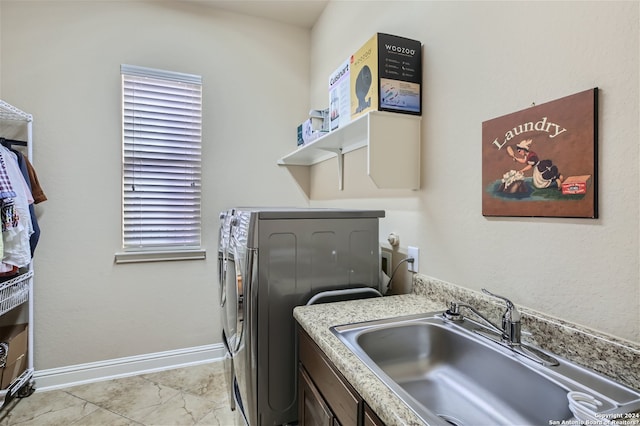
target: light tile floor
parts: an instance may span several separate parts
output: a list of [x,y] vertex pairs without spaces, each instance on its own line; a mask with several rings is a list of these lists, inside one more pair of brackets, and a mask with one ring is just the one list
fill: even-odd
[[59,390],[45,391],[38,391],[36,382],[36,392],[29,397],[13,400],[0,413],[0,426],[29,425],[78,426],[107,425],[111,426],[132,425],[176,426],[181,425],[205,425],[228,426],[234,425],[234,413],[230,410],[222,362],[206,364],[76,386]]

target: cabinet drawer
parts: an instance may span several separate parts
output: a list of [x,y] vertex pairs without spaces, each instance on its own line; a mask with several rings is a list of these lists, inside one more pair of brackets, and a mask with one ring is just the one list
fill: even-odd
[[324,355],[320,349],[304,331],[300,329],[299,336],[299,358],[317,388],[330,407],[340,424],[344,426],[356,426],[358,422],[359,402],[360,400],[356,393],[342,376],[339,372],[335,371],[330,362]]

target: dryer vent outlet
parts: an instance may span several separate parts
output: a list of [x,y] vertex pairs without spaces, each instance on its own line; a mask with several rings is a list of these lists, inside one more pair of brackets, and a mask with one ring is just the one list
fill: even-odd
[[387,276],[391,276],[392,272],[392,253],[383,249],[382,249],[380,253],[380,258],[381,256],[380,263],[381,269]]
[[418,272],[419,264],[419,248],[415,247],[409,246],[407,256],[414,259],[413,262],[408,262],[408,271],[413,272]]

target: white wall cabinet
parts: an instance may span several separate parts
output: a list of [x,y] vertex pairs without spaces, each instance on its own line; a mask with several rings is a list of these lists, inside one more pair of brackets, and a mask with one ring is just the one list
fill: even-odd
[[338,162],[338,187],[343,190],[343,155],[351,151],[362,148],[367,148],[367,174],[379,189],[419,189],[420,183],[420,129],[421,117],[405,114],[377,111],[371,111],[346,125],[329,133],[281,158],[277,164],[287,166],[310,166],[335,157]]

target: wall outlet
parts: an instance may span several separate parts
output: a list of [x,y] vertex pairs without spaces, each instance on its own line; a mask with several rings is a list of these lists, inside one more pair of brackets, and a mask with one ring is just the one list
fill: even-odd
[[407,262],[408,267],[408,271],[413,272],[418,272],[419,264],[419,249],[420,248],[416,247],[409,246],[407,256],[414,259],[413,263]]

